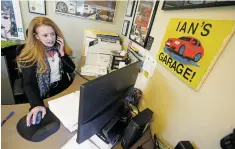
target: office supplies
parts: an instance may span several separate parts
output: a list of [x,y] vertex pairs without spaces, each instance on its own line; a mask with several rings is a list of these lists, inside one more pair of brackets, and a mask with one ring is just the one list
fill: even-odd
[[88,139],[88,138],[101,131],[102,127],[103,127],[122,110],[124,106],[123,102],[123,98],[127,91],[127,89],[135,84],[140,68],[141,61],[139,61],[105,75],[81,85],[80,88],[80,97],[78,123],[78,131],[77,143],[81,143]]
[[153,112],[149,109],[147,108],[141,112],[131,120],[131,121],[128,125],[126,129],[123,137],[122,140],[121,144],[124,149],[128,149],[136,142],[141,138],[147,127],[148,127],[153,115]]
[[76,91],[76,92],[71,93],[54,100],[48,102],[49,106],[49,108],[61,122],[67,129],[71,132],[75,131],[77,129],[78,115],[79,101],[80,95],[80,91]]
[[[119,69],[119,66],[121,62],[125,62],[124,61],[124,60],[122,56],[113,56],[111,68],[111,70],[115,69]],[[124,63],[124,64],[125,64],[126,63]]]
[[14,115],[14,111],[10,112],[10,114],[1,122],[1,126],[3,126],[5,122],[9,119]]

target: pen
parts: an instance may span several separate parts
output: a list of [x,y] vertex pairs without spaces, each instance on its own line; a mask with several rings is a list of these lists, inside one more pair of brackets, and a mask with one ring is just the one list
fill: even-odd
[[1,122],[1,126],[3,126],[4,123],[10,118],[14,115],[14,111],[13,111]]

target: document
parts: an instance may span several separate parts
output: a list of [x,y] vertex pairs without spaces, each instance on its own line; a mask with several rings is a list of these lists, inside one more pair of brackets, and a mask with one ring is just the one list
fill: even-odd
[[93,76],[101,76],[107,74],[107,68],[103,66],[98,66],[88,65],[84,65],[81,69],[81,73],[82,75]]
[[78,117],[79,107],[80,95],[80,91],[75,91],[77,92],[74,92],[56,99],[48,102],[49,106],[49,108],[52,112],[61,122],[70,132],[72,132],[76,130],[78,126]]
[[100,149],[102,148],[98,148],[95,144],[92,143],[88,140],[84,141],[83,143],[79,144],[76,142],[77,134],[76,134],[60,149]]
[[79,144],[76,142],[77,136],[77,134],[76,134],[60,149],[111,149],[112,147],[112,145],[111,144],[107,144],[96,135],[94,135],[90,138],[83,142],[84,143]]

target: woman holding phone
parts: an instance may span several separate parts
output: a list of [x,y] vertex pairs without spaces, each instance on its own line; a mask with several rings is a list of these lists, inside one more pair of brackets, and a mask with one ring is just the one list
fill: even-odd
[[49,18],[40,16],[33,19],[30,24],[28,30],[28,37],[25,45],[20,54],[16,59],[20,70],[22,72],[23,80],[24,91],[28,99],[31,106],[30,111],[27,116],[26,122],[29,127],[31,124],[31,117],[32,119],[32,124],[35,124],[36,118],[38,112],[42,112],[42,119],[46,113],[46,109],[44,106],[43,99],[53,96],[57,94],[67,88],[70,84],[70,82],[67,73],[72,73],[76,67],[68,55],[72,55],[72,50],[67,44],[63,36],[61,31],[57,25]]

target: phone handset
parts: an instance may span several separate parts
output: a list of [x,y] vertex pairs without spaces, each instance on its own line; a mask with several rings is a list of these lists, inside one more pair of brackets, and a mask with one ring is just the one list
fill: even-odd
[[54,40],[56,40],[54,45],[59,51],[60,45],[57,41],[57,38],[58,36],[56,32],[56,39]]

